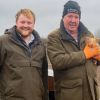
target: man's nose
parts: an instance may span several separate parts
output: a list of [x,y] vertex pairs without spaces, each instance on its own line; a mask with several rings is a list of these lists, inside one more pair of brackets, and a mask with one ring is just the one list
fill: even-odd
[[72,22],[76,22],[76,18],[73,17],[71,20]]
[[26,21],[24,24],[24,27],[27,27],[28,25],[28,23]]

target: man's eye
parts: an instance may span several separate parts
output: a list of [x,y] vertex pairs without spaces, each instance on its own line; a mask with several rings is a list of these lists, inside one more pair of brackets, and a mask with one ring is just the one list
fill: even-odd
[[20,22],[23,24],[26,22],[22,21]]
[[30,22],[28,22],[28,24],[33,24]]

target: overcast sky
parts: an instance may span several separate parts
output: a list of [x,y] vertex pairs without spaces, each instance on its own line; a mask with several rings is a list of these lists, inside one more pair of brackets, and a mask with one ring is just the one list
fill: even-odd
[[[28,8],[32,10],[36,15],[36,23],[35,28],[39,33],[41,37],[47,37],[50,32],[59,27],[60,21],[62,17],[63,5],[69,0],[0,0],[0,35],[2,35],[3,34],[5,29],[10,28],[14,25],[15,25],[15,16],[17,12],[18,11],[23,8]],[[100,28],[100,0],[74,0],[78,2],[81,7],[81,11],[82,15],[81,16],[81,20],[88,28],[91,32],[96,33]]]

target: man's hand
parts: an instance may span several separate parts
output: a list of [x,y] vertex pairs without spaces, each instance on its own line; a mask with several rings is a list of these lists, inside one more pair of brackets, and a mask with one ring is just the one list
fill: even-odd
[[98,46],[92,47],[92,48],[87,45],[89,44],[87,44],[84,49],[84,53],[86,57],[86,59],[89,59],[94,57],[95,56],[100,55],[100,47]]

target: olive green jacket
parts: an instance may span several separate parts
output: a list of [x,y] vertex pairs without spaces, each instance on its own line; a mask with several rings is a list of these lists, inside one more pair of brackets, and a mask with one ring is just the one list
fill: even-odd
[[20,37],[16,36],[18,35],[16,32],[16,27],[13,27],[13,28],[9,30],[2,36],[0,36],[0,100],[48,100],[47,89],[47,63],[45,47],[36,31],[34,30],[32,34],[35,36],[34,41],[31,43],[30,48],[24,44]]
[[83,26],[80,26],[79,35],[79,41],[78,43],[66,32],[61,28],[58,29],[49,34],[48,39],[47,52],[53,68],[54,74],[56,94],[56,100],[97,100],[96,87],[95,75],[96,70],[96,66],[92,59],[88,60],[87,61],[84,53],[83,50],[85,46],[85,40],[86,36],[92,35],[88,32],[86,33]]

